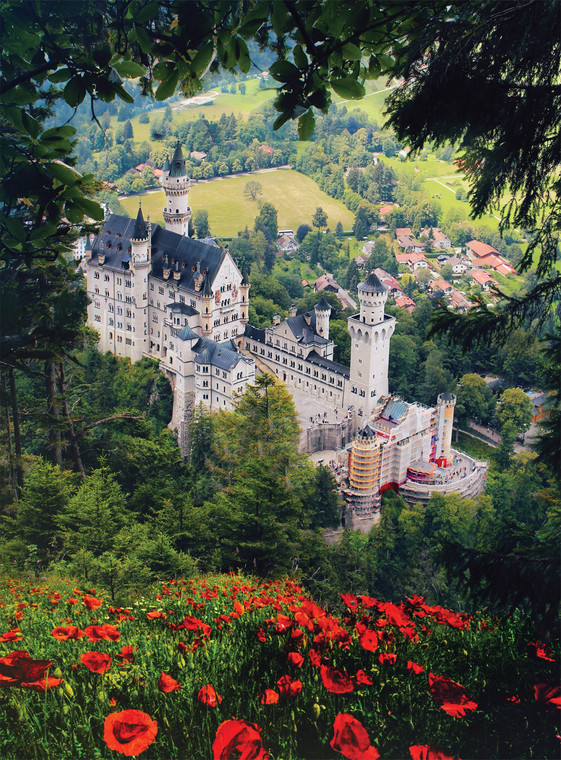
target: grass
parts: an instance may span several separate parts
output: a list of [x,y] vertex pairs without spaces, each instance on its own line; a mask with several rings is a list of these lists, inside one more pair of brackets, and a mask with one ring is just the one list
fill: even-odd
[[[328,215],[328,224],[332,230],[340,219],[345,229],[351,229],[354,215],[339,201],[331,198],[325,193],[309,178],[295,171],[283,169],[260,174],[239,176],[198,183],[190,189],[190,204],[193,209],[204,209],[208,210],[211,233],[218,236],[232,236],[246,227],[252,227],[259,212],[258,203],[247,199],[243,193],[245,185],[251,179],[257,180],[262,186],[262,201],[272,203],[278,210],[278,229],[297,229],[300,224],[309,223],[317,207],[321,206]],[[164,191],[142,194],[143,214],[149,214],[153,222],[163,223],[162,210],[165,200]],[[121,200],[123,206],[131,216],[136,214],[139,196],[132,196]]]
[[454,434],[452,446],[456,449],[463,452],[476,459],[488,461],[492,465],[494,465],[497,450],[483,441],[473,437],[463,432],[459,432],[459,438],[456,443],[456,434]]
[[[258,79],[245,81],[246,94],[234,93],[220,93],[219,88],[206,91],[200,95],[216,93],[213,103],[206,105],[185,105],[186,100],[168,104],[172,107],[172,123],[174,127],[189,121],[193,121],[202,118],[216,122],[222,114],[229,114],[233,113],[238,117],[246,118],[266,102],[271,101],[275,94],[272,90],[258,89]],[[139,143],[145,141],[150,142],[150,124],[140,124],[138,116],[131,119],[135,142]],[[149,111],[150,123],[160,120],[165,112],[165,107]]]
[[[344,757],[413,757],[408,748],[432,743],[443,748],[439,757],[513,757],[553,758],[559,756],[554,704],[558,666],[546,643],[528,647],[530,630],[514,616],[503,620],[478,613],[470,616],[431,606],[416,597],[401,605],[346,594],[338,617],[316,605],[294,581],[263,581],[245,576],[229,575],[170,581],[122,598],[117,608],[103,589],[93,590],[78,583],[0,580],[0,622],[2,657],[2,699],[0,703],[0,742],[2,760],[108,760],[126,755],[155,760],[262,758],[289,760]],[[365,752],[356,753],[358,730]],[[348,730],[335,730],[342,718]]]

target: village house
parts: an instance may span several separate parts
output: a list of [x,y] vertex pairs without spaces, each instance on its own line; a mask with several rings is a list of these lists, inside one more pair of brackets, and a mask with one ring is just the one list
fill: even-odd
[[470,272],[471,276],[475,282],[477,284],[481,287],[483,291],[488,291],[491,286],[497,286],[496,281],[486,272],[479,269],[475,269]]
[[402,294],[403,290],[400,284],[395,277],[390,274],[384,270],[380,268],[375,268],[374,272],[378,277],[383,284],[388,288],[389,294],[391,296],[394,298]]
[[402,248],[407,252],[412,252],[419,253],[426,250],[426,245],[423,243],[414,239],[412,231],[410,227],[405,227],[401,228],[396,228],[396,239],[400,248]]
[[352,298],[346,290],[341,287],[329,273],[325,273],[314,281],[314,291],[318,292],[323,290],[327,290],[336,294],[339,301],[344,309],[349,308],[356,309],[357,307],[356,301]]
[[294,235],[290,233],[285,233],[279,237],[277,241],[277,245],[279,249],[283,254],[287,255],[291,255],[297,251],[299,247],[299,245]]
[[445,280],[441,279],[435,279],[430,282],[429,287],[429,291],[432,295],[438,291],[440,291],[447,294],[453,291],[453,287],[450,283]]
[[413,299],[405,295],[395,297],[395,304],[400,308],[406,311],[410,314],[413,312],[416,307],[416,304]]
[[451,249],[451,240],[438,228],[434,227],[432,228],[425,228],[421,230],[420,235],[421,238],[425,237],[427,240],[431,241],[431,230],[432,232],[432,248],[446,250]]
[[429,268],[428,262],[424,255],[419,253],[411,252],[409,253],[395,254],[398,264],[406,265],[412,272],[420,268]]
[[451,308],[462,313],[466,313],[473,305],[470,300],[466,298],[463,294],[456,290],[452,290],[452,292],[448,294],[448,300]]
[[451,256],[445,263],[452,266],[453,274],[456,275],[461,275],[466,273],[470,265],[469,261],[455,256]]

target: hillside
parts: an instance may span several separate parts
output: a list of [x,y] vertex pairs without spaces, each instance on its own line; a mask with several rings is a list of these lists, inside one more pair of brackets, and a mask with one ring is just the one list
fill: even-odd
[[[315,181],[289,168],[242,176],[221,178],[205,182],[197,182],[190,190],[189,203],[193,210],[208,209],[211,234],[221,236],[234,236],[246,227],[253,227],[255,218],[259,213],[258,203],[245,197],[243,191],[247,181],[256,180],[261,184],[263,192],[259,200],[271,203],[278,209],[278,229],[296,229],[300,224],[310,222],[317,207],[321,206],[328,215],[328,225],[333,229],[339,220],[345,229],[351,229],[354,216],[341,202],[330,197],[318,187]],[[139,199],[142,199],[143,214],[149,214],[154,222],[163,223],[162,210],[165,204],[165,196],[163,190],[121,199],[121,203],[131,216],[137,213]]]
[[151,593],[113,607],[106,590],[79,588],[70,583],[34,584],[5,580],[0,587],[0,644],[0,683],[4,688],[0,708],[0,739],[3,760],[110,758],[122,755],[167,760],[190,758],[285,760],[406,758],[436,760],[497,757],[555,758],[559,749],[554,718],[561,696],[554,682],[558,662],[547,645],[531,640],[522,622],[511,619],[504,621],[454,613],[416,597],[399,605],[353,594],[342,594],[341,614],[335,615],[321,608],[292,580],[261,581],[232,574],[163,582]]

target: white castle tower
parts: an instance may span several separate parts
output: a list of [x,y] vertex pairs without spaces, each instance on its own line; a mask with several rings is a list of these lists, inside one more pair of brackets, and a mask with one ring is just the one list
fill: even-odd
[[350,375],[345,394],[345,406],[353,405],[360,416],[368,417],[372,414],[378,398],[388,395],[388,372],[390,339],[395,327],[395,318],[384,314],[384,308],[387,298],[387,289],[373,272],[358,287],[358,294],[361,312],[348,318],[348,328],[351,339],[351,352]]
[[320,301],[316,304],[314,308],[316,323],[316,331],[319,335],[327,340],[329,339],[329,320],[332,309],[330,305],[323,296]]
[[171,163],[166,159],[162,172],[161,182],[166,195],[166,205],[162,212],[166,229],[184,236],[188,236],[189,222],[192,216],[191,209],[188,204],[188,190],[191,185],[191,181],[187,175],[185,163],[180,145],[178,141]]
[[454,409],[456,401],[456,396],[447,391],[438,396],[437,400],[438,418],[438,439],[436,455],[436,460],[440,466],[447,467],[453,463],[451,448],[454,414]]
[[150,269],[151,257],[151,226],[149,216],[145,223],[143,216],[140,204],[133,232],[130,239],[131,249],[131,258],[129,266],[132,275],[131,282],[131,295],[125,294],[125,305],[126,313],[130,312],[132,316],[132,329],[130,357],[133,362],[139,360],[148,349],[149,344],[148,331],[148,284],[147,280]]

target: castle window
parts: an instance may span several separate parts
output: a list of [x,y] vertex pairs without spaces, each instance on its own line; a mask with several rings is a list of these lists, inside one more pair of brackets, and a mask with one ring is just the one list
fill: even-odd
[[365,392],[364,390],[360,390],[360,396],[363,397],[365,396]]
[[98,273],[97,270],[94,274],[94,278],[97,279],[101,278],[100,277],[99,271]]
[[159,294],[164,294],[164,288],[160,286],[158,289]]
[[126,338],[125,342],[127,345],[131,345],[132,342],[130,338]]
[[101,316],[96,314],[95,316],[94,314],[94,320],[97,322],[101,322]]
[[104,277],[104,281],[108,281],[107,282],[111,279],[110,278],[108,274],[105,274]]
[[357,388],[356,387],[352,387],[351,393],[352,392],[354,394],[358,393],[357,392]]
[[112,318],[109,318],[108,323],[111,326],[113,326],[114,322]]
[[133,287],[132,286],[132,280],[128,279],[126,279],[125,282],[125,286],[129,288]]
[[95,286],[95,293],[99,293],[100,291],[99,292],[99,287],[97,286]]
[[315,370],[313,371],[313,375],[316,379],[318,377],[318,373],[317,370]]
[[109,334],[109,338],[112,339],[113,339],[113,334],[111,331]]
[[154,289],[154,285],[152,282],[150,285],[150,290],[153,291]]
[[174,299],[174,291],[170,289],[169,291],[168,289],[168,297],[172,299]]
[[375,390],[372,390],[371,393],[371,397],[375,397],[376,393]]
[[143,296],[143,300],[147,300],[147,295],[144,291]]
[[121,277],[117,277],[117,284],[120,285],[122,284],[122,279]]

